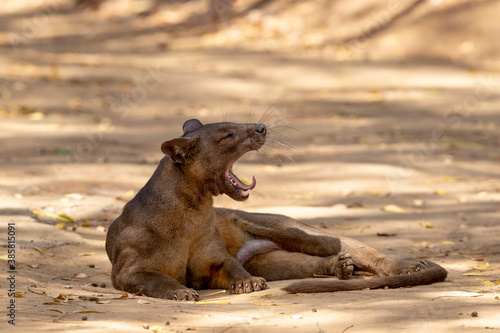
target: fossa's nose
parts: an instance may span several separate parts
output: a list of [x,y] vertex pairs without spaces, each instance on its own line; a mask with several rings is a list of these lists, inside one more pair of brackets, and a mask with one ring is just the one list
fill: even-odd
[[256,124],[255,126],[255,130],[257,133],[265,135],[267,130],[266,131],[266,126],[263,124]]

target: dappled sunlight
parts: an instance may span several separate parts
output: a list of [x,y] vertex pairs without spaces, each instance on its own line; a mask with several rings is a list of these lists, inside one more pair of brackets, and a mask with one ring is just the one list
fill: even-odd
[[[21,331],[80,332],[289,332],[448,332],[498,329],[500,265],[500,135],[500,45],[491,39],[499,34],[499,1],[382,1],[188,0],[2,0],[0,19],[0,236],[0,280],[5,281],[12,275],[7,260],[9,223],[16,226],[16,277],[14,298],[5,287],[0,292],[2,306],[15,299],[16,325]],[[271,281],[267,290],[236,296],[224,290],[200,290],[201,302],[178,302],[129,294],[111,287],[111,264],[105,250],[106,232],[115,218],[146,183],[163,157],[161,143],[182,135],[184,121],[194,118],[210,122],[263,122],[268,128],[266,145],[244,156],[234,166],[235,173],[249,179],[255,174],[257,185],[246,202],[237,202],[226,196],[214,197],[214,206],[288,215],[329,234],[352,237],[394,258],[412,257],[435,262],[449,271],[445,282],[411,288],[367,290],[334,293],[290,295],[281,290],[292,281]]]

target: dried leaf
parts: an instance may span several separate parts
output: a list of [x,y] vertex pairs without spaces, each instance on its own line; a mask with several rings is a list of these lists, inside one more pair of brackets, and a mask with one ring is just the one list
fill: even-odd
[[92,256],[96,253],[94,252],[88,252],[84,253],[80,253],[79,256]]
[[88,221],[84,221],[81,225],[83,227],[92,227],[92,223]]
[[384,98],[382,93],[378,90],[375,89],[370,91],[368,97],[367,96],[368,101],[372,102],[376,102],[383,101]]
[[364,207],[363,203],[359,202],[353,202],[348,204],[347,203],[347,208],[362,208]]
[[439,196],[445,196],[447,193],[447,191],[443,189],[438,189],[440,190],[436,190],[434,193]]
[[[55,292],[57,293],[52,293],[52,295],[54,299],[54,301],[56,301],[64,299],[64,295],[60,293],[59,293]],[[55,295],[57,296],[54,296]]]
[[480,272],[467,272],[469,273],[464,273],[460,275],[462,276],[488,276],[491,274]]
[[49,212],[34,209],[32,210],[33,214],[34,214],[38,216],[43,216],[59,221],[69,223],[75,223],[75,222],[72,218],[65,214],[57,214]]
[[490,268],[490,264],[487,262],[482,265],[480,266],[468,266],[472,269],[477,270],[486,270]]
[[441,244],[444,245],[451,245],[456,244],[452,241],[442,241]]
[[394,205],[390,204],[392,205],[385,205],[387,206],[383,207],[383,211],[394,213],[405,213],[406,211],[402,208],[398,206]]
[[8,255],[2,255],[1,257],[0,255],[0,260],[2,260],[7,261],[12,259],[9,259]]
[[495,281],[484,280],[479,282],[482,284],[480,285],[487,286],[494,286],[498,284],[499,282],[500,281],[493,282]]
[[39,268],[39,264],[28,264],[28,268],[29,267],[34,269]]
[[413,202],[414,207],[419,207],[417,208],[424,207],[425,207],[426,204],[424,200],[419,199],[415,199]]
[[56,309],[50,309],[50,311],[55,311],[59,312],[63,314],[67,314],[67,311],[66,310]]
[[150,304],[150,301],[148,300],[139,299],[137,302],[139,304]]
[[63,229],[65,227],[66,223],[65,222],[61,222],[54,225],[54,227],[58,229]]
[[430,222],[426,221],[422,221],[418,223],[421,224],[419,225],[425,228],[434,228],[434,227]]
[[29,114],[29,118],[36,121],[43,120],[45,118],[45,114],[42,112],[37,111]]
[[231,302],[229,301],[196,301],[198,302],[194,302],[194,304],[231,304]]
[[53,256],[55,255],[43,249],[36,246],[35,246],[32,248],[39,252],[43,254],[47,255],[51,257],[55,257]]

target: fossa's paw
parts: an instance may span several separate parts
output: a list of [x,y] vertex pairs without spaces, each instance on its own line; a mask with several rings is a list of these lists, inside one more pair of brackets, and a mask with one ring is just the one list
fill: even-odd
[[429,267],[428,263],[424,260],[411,260],[405,259],[403,260],[398,260],[396,263],[395,267],[394,267],[391,275],[395,275],[412,274],[426,269]]
[[244,280],[232,282],[230,289],[231,294],[251,293],[252,292],[267,289],[267,284],[265,279],[260,277],[251,277],[249,278]]
[[164,298],[172,300],[184,301],[188,301],[192,300],[197,301],[199,300],[199,296],[196,290],[188,288],[184,289],[180,289],[171,291],[168,292]]
[[350,254],[347,250],[343,250],[331,259],[332,264],[331,273],[340,279],[349,279],[352,275],[354,268],[353,262]]

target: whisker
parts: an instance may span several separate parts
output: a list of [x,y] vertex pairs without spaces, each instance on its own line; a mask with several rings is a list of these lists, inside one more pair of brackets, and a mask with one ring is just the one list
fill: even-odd
[[252,110],[252,108],[250,105],[250,116],[249,123],[253,123],[254,122],[253,120],[255,116],[255,114]]
[[226,117],[223,106],[223,101],[221,98],[220,105],[220,109],[222,117],[223,122],[226,122]]
[[[256,152],[263,158],[266,165],[270,166],[274,170],[276,174],[279,174],[278,170],[276,167],[276,166],[280,166],[283,164],[279,158],[278,156],[272,156],[264,154],[260,150]],[[270,163],[269,161],[269,157],[271,157],[273,161],[273,163]],[[265,149],[269,147],[263,147]]]
[[298,152],[300,150],[297,148],[292,144],[285,142],[275,141],[271,141],[271,143],[278,145],[283,148],[290,150],[294,152]]
[[292,157],[285,153],[284,153],[281,151],[277,149],[273,148],[269,146],[266,146],[265,148],[273,151],[282,155],[286,157],[295,164],[296,164],[296,162]]
[[268,106],[261,118],[260,118],[258,123],[262,123],[266,122],[271,115],[278,109],[277,107],[277,103],[281,101],[285,98],[289,96],[289,94],[288,94],[279,98]]
[[270,126],[272,127],[280,124],[287,120],[294,119],[303,118],[307,118],[304,116],[292,115],[288,115],[290,116],[283,117],[274,122],[269,125]]
[[[286,129],[293,130],[301,134],[307,138],[309,139],[313,139],[313,136],[304,132],[303,131],[291,126],[285,125],[280,125],[272,128],[274,132],[276,129],[281,130]],[[291,138],[288,136],[287,136],[287,137]]]

